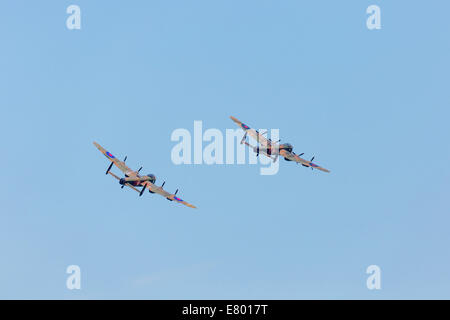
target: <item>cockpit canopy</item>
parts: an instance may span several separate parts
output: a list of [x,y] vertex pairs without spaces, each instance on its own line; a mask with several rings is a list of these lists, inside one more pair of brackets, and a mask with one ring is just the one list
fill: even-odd
[[148,177],[150,182],[154,184],[156,181],[156,176],[153,174],[147,174],[147,178]]
[[280,144],[280,149],[283,149],[289,152],[292,152],[293,148],[293,147],[290,143],[286,143],[281,145]]

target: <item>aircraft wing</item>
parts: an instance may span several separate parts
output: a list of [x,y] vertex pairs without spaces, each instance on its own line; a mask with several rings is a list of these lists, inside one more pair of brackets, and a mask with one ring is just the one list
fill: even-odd
[[[125,185],[134,190],[138,192],[139,194],[140,192],[140,190],[139,190],[132,185],[128,183],[125,183]],[[115,178],[115,179],[120,180],[120,178],[116,175],[110,171],[107,173],[109,174]]]
[[171,201],[175,201],[179,203],[183,204],[191,208],[196,208],[195,206],[189,203],[178,197],[174,194],[172,194],[163,189],[161,186],[157,186],[149,181],[145,181],[140,184],[143,185],[152,192],[160,195]]
[[104,154],[106,158],[115,164],[124,174],[131,175],[134,173],[130,168],[125,165],[125,162],[119,160],[113,155],[97,143],[95,142],[92,143],[98,148],[98,150]]
[[253,129],[248,126],[232,116],[230,116],[231,120],[233,120],[239,127],[243,129],[245,133],[249,135],[253,138],[258,141],[261,146],[266,147],[270,146],[272,144],[271,143],[265,136],[258,132],[258,130]]
[[280,151],[280,156],[282,156],[288,159],[289,160],[294,161],[303,165],[309,167],[320,170],[326,172],[330,172],[330,171],[324,168],[323,168],[316,164],[311,161],[306,160],[295,154],[291,152],[289,152],[283,149],[283,150]]

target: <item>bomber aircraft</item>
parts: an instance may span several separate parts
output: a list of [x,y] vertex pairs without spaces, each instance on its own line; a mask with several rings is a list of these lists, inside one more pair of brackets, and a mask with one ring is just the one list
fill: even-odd
[[[123,161],[118,160],[117,158],[97,143],[93,141],[93,143],[111,162],[105,174],[109,174],[118,180],[122,188],[126,186],[138,192],[140,197],[147,188],[150,193],[156,193],[163,196],[170,201],[175,201],[183,204],[191,208],[196,208],[195,206],[187,202],[176,196],[178,189],[172,194],[168,192],[163,189],[165,182],[160,186],[155,186],[156,179],[155,175],[151,174],[145,175],[141,175],[139,174],[142,168],[142,166],[138,171],[134,171],[125,165],[126,156]],[[121,178],[110,171],[113,165],[116,165],[124,174],[126,176]],[[137,189],[142,186],[141,190]]]
[[[241,141],[241,144],[245,143],[248,146],[253,149],[258,157],[260,153],[270,158],[275,162],[278,158],[278,156],[282,156],[287,161],[294,161],[300,164],[305,167],[309,167],[312,169],[317,169],[326,172],[330,172],[330,171],[312,162],[314,159],[314,155],[310,161],[306,160],[301,157],[304,153],[298,155],[293,152],[293,146],[288,143],[278,144],[279,140],[276,142],[272,142],[271,139],[267,139],[264,135],[266,132],[262,134],[257,130],[251,128],[234,117],[232,115],[230,118],[241,128],[243,129],[245,133]],[[257,140],[257,146],[253,146],[249,144],[246,140],[247,135],[248,135]]]

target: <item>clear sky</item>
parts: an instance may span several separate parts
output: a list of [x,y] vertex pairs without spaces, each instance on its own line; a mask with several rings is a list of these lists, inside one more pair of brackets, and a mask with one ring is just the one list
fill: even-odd
[[[363,0],[341,1],[194,0],[184,1],[7,1],[0,3],[0,105],[1,127],[0,298],[90,298],[187,299],[246,298],[250,299],[351,298],[363,299],[422,298],[450,298],[449,214],[450,200],[449,138],[450,8],[449,1]],[[280,173],[262,177],[256,165],[174,165],[171,160],[171,133],[178,128],[193,129],[194,119],[203,121],[203,128],[234,129],[230,114],[255,128],[279,128],[281,139],[332,171],[328,175],[280,159]],[[154,174],[169,192],[179,188],[179,195],[198,207],[197,211],[146,193],[140,199],[135,191],[120,188],[116,180],[104,174],[109,163],[91,143],[95,140],[119,158],[128,155],[127,165]],[[381,268],[381,291],[366,289],[366,268],[373,263]],[[381,30],[366,29],[366,8],[373,4],[381,6]],[[81,290],[66,289],[66,268],[70,265],[81,266]],[[81,30],[66,29],[67,7],[73,3],[81,7]]]

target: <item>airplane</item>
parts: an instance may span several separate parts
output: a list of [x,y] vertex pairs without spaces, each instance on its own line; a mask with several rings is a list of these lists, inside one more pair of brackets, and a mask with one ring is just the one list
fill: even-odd
[[[330,171],[312,162],[314,159],[314,155],[310,161],[306,160],[301,157],[304,153],[298,155],[293,152],[293,146],[288,143],[278,144],[281,140],[276,141],[278,142],[272,142],[271,139],[267,139],[264,135],[267,131],[262,134],[257,130],[251,128],[234,117],[230,116],[231,120],[233,120],[239,127],[243,129],[245,133],[240,143],[243,144],[243,143],[253,149],[258,157],[260,153],[270,158],[276,163],[278,156],[282,156],[287,161],[294,161],[300,164],[305,167],[310,167],[313,171],[313,169],[317,169],[326,172],[330,172]],[[246,141],[247,135],[253,137],[257,142],[257,146],[252,146]]]
[[[165,182],[165,180],[161,186],[155,186],[156,179],[155,175],[151,174],[145,175],[141,175],[139,174],[142,168],[136,171],[131,170],[125,163],[127,157],[125,157],[123,161],[118,160],[115,156],[106,150],[96,142],[93,142],[100,152],[104,154],[111,162],[105,174],[109,174],[118,180],[122,189],[126,186],[138,192],[140,197],[147,188],[151,194],[156,193],[163,196],[170,201],[175,201],[179,203],[183,204],[191,208],[196,208],[195,206],[187,202],[176,196],[178,189],[172,194],[168,192],[163,189]],[[110,171],[113,165],[116,165],[124,174],[126,176],[121,178]],[[142,186],[141,190],[137,189]]]

